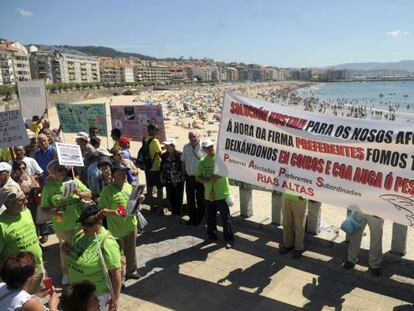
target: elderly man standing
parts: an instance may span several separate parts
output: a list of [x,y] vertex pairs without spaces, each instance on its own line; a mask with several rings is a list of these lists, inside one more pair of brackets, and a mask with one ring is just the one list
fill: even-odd
[[189,216],[188,225],[198,225],[201,223],[204,213],[205,208],[204,197],[204,185],[196,180],[195,176],[198,163],[203,157],[205,155],[200,145],[199,136],[196,132],[192,131],[188,134],[189,143],[184,146],[181,159],[183,163],[186,185],[185,187],[186,193]]
[[43,175],[41,177],[39,181],[40,181],[41,185],[43,185],[45,180],[48,175],[47,166],[50,162],[56,158],[57,158],[57,153],[55,147],[51,146],[49,143],[47,136],[44,134],[39,134],[38,137],[38,144],[39,148],[35,153],[35,159],[43,171]]
[[215,156],[214,145],[211,140],[202,141],[202,146],[203,150],[207,155],[199,161],[196,173],[196,181],[204,184],[204,195],[207,211],[207,232],[210,240],[217,240],[217,211],[219,211],[222,220],[224,237],[226,243],[225,248],[232,248],[234,237],[228,202],[231,196],[228,178],[222,176],[214,175],[214,168]]
[[42,252],[36,232],[36,228],[30,212],[26,207],[27,201],[25,195],[18,185],[9,184],[0,189],[0,205],[6,205],[6,210],[0,216],[0,266],[4,263],[6,259],[23,251],[31,252],[34,256],[36,261],[36,271],[28,288],[28,292],[33,293],[37,292],[39,288],[44,275]]

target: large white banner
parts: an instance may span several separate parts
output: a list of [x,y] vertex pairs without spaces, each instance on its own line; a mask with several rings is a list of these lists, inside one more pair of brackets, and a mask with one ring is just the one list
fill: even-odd
[[34,115],[42,116],[47,106],[47,103],[45,87],[45,80],[30,80],[28,81],[20,81],[17,83],[18,87],[18,91],[20,104],[23,117],[31,120]]
[[286,192],[329,204],[360,211],[409,226],[414,226],[414,124],[406,122],[377,121],[338,117],[297,110],[279,105],[255,100],[232,94],[226,94],[224,98],[215,165],[216,174],[270,189]]

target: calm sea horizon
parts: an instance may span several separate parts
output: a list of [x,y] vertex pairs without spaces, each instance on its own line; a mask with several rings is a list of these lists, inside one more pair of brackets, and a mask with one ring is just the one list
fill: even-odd
[[414,114],[414,81],[372,81],[368,82],[345,82],[319,83],[308,88],[304,88],[297,91],[298,95],[302,97],[318,97],[321,103],[322,101],[333,103],[343,100],[346,104],[371,107],[381,110],[388,111],[390,106],[394,108],[397,112]]

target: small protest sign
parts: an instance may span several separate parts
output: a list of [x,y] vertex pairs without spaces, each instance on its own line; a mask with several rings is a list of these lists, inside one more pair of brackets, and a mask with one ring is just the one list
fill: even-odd
[[74,180],[70,180],[63,183],[63,197],[65,198],[71,196],[74,192],[77,187],[76,186],[76,182],[75,184]]
[[56,147],[60,166],[61,165],[78,166],[84,166],[83,158],[81,153],[80,146],[74,144],[56,143]]
[[135,215],[137,214],[137,210],[139,206],[139,197],[143,192],[145,188],[145,185],[136,185],[133,189],[129,198],[126,209],[128,214],[128,216]]
[[0,112],[0,148],[8,147],[12,147],[22,145],[29,145],[29,140],[22,116],[20,111],[16,110],[14,111],[10,111]]

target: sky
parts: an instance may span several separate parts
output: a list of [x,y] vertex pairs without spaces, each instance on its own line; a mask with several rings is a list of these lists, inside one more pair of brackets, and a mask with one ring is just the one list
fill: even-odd
[[414,59],[414,0],[302,0],[288,0],[284,1],[270,0],[152,0],[148,1],[134,0],[0,0],[0,38],[27,43],[109,46],[122,51],[139,53],[159,58],[174,57],[212,58],[217,61],[253,63],[270,66],[289,67],[320,67],[352,62],[366,62],[375,61],[384,62]]

